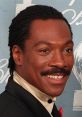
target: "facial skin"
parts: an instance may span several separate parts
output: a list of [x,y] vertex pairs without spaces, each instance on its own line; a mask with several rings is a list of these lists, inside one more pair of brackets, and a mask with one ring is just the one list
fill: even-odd
[[[71,70],[74,62],[73,51],[73,44],[71,34],[68,25],[64,22],[66,21],[60,20],[49,19],[47,20],[34,20],[31,25],[30,32],[30,36],[28,40],[26,40],[25,45],[24,51],[19,48],[19,47],[15,45],[13,48],[12,53],[13,51],[13,56],[16,66],[16,70],[20,76],[21,76],[28,82],[46,94],[53,97],[58,96],[61,94],[64,89],[66,83],[68,79],[69,73]],[[64,71],[66,70],[68,72],[65,73]],[[66,69],[64,70],[61,69]]]

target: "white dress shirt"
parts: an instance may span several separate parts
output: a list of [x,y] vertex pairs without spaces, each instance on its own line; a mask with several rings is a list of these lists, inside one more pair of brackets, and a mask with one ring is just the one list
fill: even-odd
[[[42,92],[38,89],[29,83],[20,76],[18,75],[16,71],[14,71],[13,76],[13,80],[21,86],[26,90],[32,94],[41,104],[45,107],[50,114],[51,116],[52,117],[51,113],[53,108],[54,102],[56,99],[55,97],[53,100],[53,98]],[[54,101],[52,103],[48,103],[48,100],[51,99]]]

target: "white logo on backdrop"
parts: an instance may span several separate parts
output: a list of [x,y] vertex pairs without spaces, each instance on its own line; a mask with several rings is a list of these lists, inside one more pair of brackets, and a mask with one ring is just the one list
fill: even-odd
[[81,111],[82,111],[82,42],[77,46],[77,47],[74,52],[75,58],[75,63],[73,69],[73,71],[76,77],[78,82],[79,82],[81,89],[81,90],[75,90],[74,95],[73,109],[74,110],[78,111],[76,110]]
[[1,59],[0,62],[0,84],[1,84],[5,81],[6,83],[9,77],[9,70],[4,68],[7,68],[8,63],[8,59],[4,58],[5,59]]
[[32,5],[31,2],[32,4],[32,0],[23,0],[23,4],[17,4],[16,7],[16,14],[17,14],[22,10],[28,6]]
[[69,4],[69,6],[72,6],[75,2],[75,0],[71,0]]
[[[71,20],[70,23],[71,25],[75,23],[76,26],[77,24],[77,26],[82,24],[82,11],[78,11],[80,12],[78,14],[75,9],[73,9],[67,8],[69,9],[67,9],[62,12],[64,15],[69,13],[73,16],[71,18],[72,22]],[[75,2],[75,0],[71,0],[71,1],[68,6],[69,7],[71,6],[72,7]]]

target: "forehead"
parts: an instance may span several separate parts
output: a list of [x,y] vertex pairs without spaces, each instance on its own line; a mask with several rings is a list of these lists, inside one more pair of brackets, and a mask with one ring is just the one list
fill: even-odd
[[66,43],[68,41],[72,40],[71,33],[69,28],[67,24],[64,20],[58,19],[53,19],[43,20],[37,19],[39,20],[34,20],[31,25],[30,30],[30,38],[29,36],[30,40],[29,38],[30,42],[36,43],[35,42],[43,41],[42,42],[45,40],[45,42],[54,43],[52,44],[57,43]]
[[[67,28],[69,32],[70,30],[67,23],[63,20],[61,19],[44,19],[46,20],[40,19],[35,19],[37,20],[33,20],[31,23],[30,31],[34,30],[37,31],[34,29],[38,29],[38,31],[41,29],[45,29],[43,28],[47,29],[47,27],[51,27],[53,29],[59,30],[60,29],[61,31],[61,28],[58,27],[61,27],[65,29]],[[49,30],[49,29],[48,28],[48,30]],[[71,32],[70,31],[70,33],[71,33]]]
[[[44,34],[44,31],[48,32],[48,33],[52,31],[54,31],[54,33],[58,31],[59,33],[59,31],[64,32],[62,31],[66,32],[66,31],[71,34],[70,30],[67,24],[64,20],[60,19],[50,19],[44,20],[39,19],[32,21],[30,28],[30,32],[32,35],[34,31],[34,33],[40,33],[38,32],[42,33],[43,32]],[[50,29],[50,30],[49,31],[49,29]]]

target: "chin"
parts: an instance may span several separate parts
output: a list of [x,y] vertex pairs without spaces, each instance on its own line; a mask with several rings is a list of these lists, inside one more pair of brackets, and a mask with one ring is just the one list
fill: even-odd
[[48,94],[52,97],[57,97],[61,95],[63,93],[57,93],[53,94]]
[[48,93],[48,95],[50,95],[52,97],[56,97],[61,95],[63,91],[64,90],[59,90],[61,91],[57,91]]

